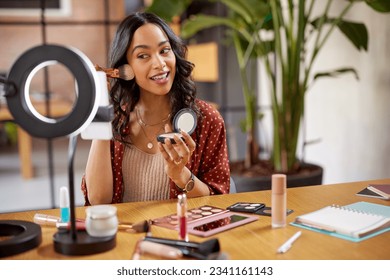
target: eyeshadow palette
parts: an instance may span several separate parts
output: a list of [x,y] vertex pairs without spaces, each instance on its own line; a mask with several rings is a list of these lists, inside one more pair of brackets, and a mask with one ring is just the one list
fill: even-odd
[[232,205],[227,208],[228,209],[231,211],[238,212],[255,213],[262,208],[266,206],[265,205],[264,203],[258,203],[242,202],[238,202]]
[[[187,221],[188,225],[195,222],[210,218],[223,213],[228,212],[228,210],[212,206],[206,205],[200,207],[192,209],[187,210]],[[159,218],[152,220],[154,226],[155,225],[173,229],[177,228],[178,222],[178,217],[176,213],[171,215],[170,215]]]
[[[234,204],[227,207],[227,209],[233,212],[237,212],[248,213],[266,216],[271,216],[271,207],[267,207],[264,203],[244,202],[238,202]],[[286,210],[286,215],[293,213],[293,210],[289,209]]]
[[[256,216],[230,212],[229,210],[207,205],[205,205],[200,207],[188,210],[187,213],[187,223],[188,233],[191,234],[203,237],[207,237],[220,232],[248,223],[258,220]],[[170,215],[155,219],[151,222],[155,225],[171,229],[177,230],[179,222],[176,214]]]

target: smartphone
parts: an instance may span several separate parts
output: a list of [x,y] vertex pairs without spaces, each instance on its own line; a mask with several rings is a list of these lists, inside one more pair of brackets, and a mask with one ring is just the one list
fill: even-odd
[[188,225],[188,233],[199,236],[203,237],[207,237],[242,225],[258,220],[257,216],[234,213],[230,212],[227,212],[222,214],[217,215],[210,219],[201,220],[192,224]]

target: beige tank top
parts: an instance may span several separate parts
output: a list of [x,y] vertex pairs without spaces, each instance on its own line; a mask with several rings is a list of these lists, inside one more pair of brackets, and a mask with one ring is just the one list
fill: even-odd
[[164,160],[161,153],[153,154],[149,154],[142,151],[133,145],[126,145],[123,157],[122,166],[124,189],[124,193],[123,202],[145,201],[152,200],[162,200],[169,199],[169,178],[164,171]]

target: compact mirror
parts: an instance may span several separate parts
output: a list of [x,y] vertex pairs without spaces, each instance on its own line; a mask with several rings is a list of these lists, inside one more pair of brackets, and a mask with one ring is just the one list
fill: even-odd
[[180,130],[184,131],[188,133],[188,134],[192,134],[194,131],[197,125],[197,118],[196,114],[192,109],[188,108],[184,108],[177,112],[173,120],[173,127],[174,131],[170,133],[166,133],[158,135],[157,137],[157,141],[162,143],[166,140],[164,139],[169,138],[172,144],[175,144],[174,138],[174,135],[179,135],[177,136],[181,137]]

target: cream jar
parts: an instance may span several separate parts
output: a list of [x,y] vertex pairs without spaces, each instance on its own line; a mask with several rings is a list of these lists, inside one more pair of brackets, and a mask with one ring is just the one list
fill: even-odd
[[105,237],[115,235],[117,231],[118,227],[117,208],[111,205],[97,205],[86,208],[86,229],[87,233],[91,236],[98,237]]

